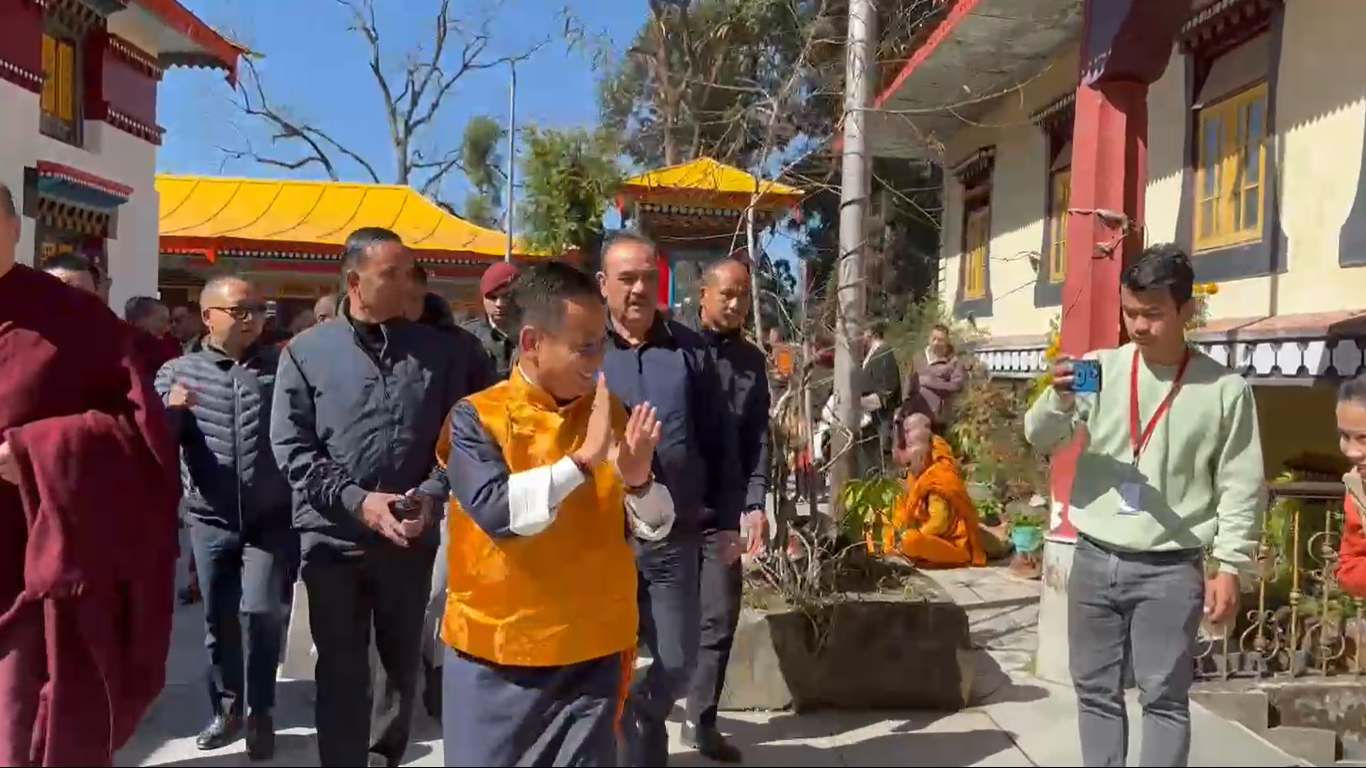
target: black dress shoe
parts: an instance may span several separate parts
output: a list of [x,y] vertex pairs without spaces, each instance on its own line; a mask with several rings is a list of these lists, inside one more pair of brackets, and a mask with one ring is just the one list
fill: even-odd
[[203,751],[220,749],[236,741],[241,730],[242,722],[240,717],[229,715],[217,715],[211,722],[196,738],[196,745],[198,749]]
[[682,730],[682,741],[684,745],[696,749],[700,755],[716,762],[730,764],[737,764],[743,762],[742,752],[736,747],[728,742],[722,734],[714,728],[698,728],[685,723]]
[[251,716],[247,717],[245,740],[248,759],[254,761],[270,760],[274,756],[275,748],[275,734],[272,717],[267,716]]

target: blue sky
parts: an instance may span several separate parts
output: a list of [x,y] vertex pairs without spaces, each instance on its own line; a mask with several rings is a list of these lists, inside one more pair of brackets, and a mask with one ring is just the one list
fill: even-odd
[[[256,62],[273,107],[294,119],[323,129],[340,143],[368,159],[386,183],[392,182],[393,154],[380,93],[368,66],[370,49],[363,39],[349,30],[349,13],[335,0],[182,0],[187,7],[213,26],[261,55]],[[563,38],[562,10],[567,4],[586,30],[611,41],[615,55],[630,43],[649,11],[645,0],[454,0],[452,6],[471,23],[492,16],[490,58],[519,53],[547,37],[554,38],[529,61],[518,65],[517,116],[518,126],[591,127],[597,122],[596,73],[588,53],[570,50]],[[279,178],[326,179],[319,166],[291,171],[231,155],[249,144],[259,153],[293,160],[299,153],[288,144],[271,149],[268,134],[260,122],[243,116],[232,103],[232,92],[219,71],[174,69],[162,81],[159,99],[159,122],[168,131],[159,156],[159,171],[168,173]],[[458,146],[466,122],[471,116],[485,114],[507,123],[509,74],[506,67],[468,74],[445,101],[438,128],[430,134],[438,149]],[[390,68],[401,70],[405,55],[427,41],[438,0],[375,0],[378,25]],[[368,182],[370,177],[359,166],[332,153],[343,181]],[[769,237],[769,252],[778,258],[792,258],[790,236]],[[453,173],[454,185],[446,189],[446,197],[459,205],[463,200],[464,179]],[[617,226],[615,212],[609,212],[607,226]]]
[[[387,183],[393,156],[379,90],[368,68],[369,47],[357,34],[348,31],[348,12],[334,0],[185,0],[185,5],[209,23],[263,55],[257,64],[273,106],[323,129],[371,162]],[[458,0],[451,4],[463,18],[478,21],[486,8],[493,11],[491,58],[522,51],[549,35],[556,39],[518,69],[518,123],[552,126],[592,126],[597,118],[595,76],[589,56],[566,50],[559,14],[565,0],[504,0],[500,3]],[[289,171],[230,156],[222,150],[243,148],[245,135],[261,154],[268,154],[268,133],[238,112],[231,102],[231,91],[218,71],[178,69],[170,71],[161,85],[159,119],[168,132],[158,163],[162,172],[212,175],[326,178],[320,169]],[[468,74],[446,100],[439,127],[430,135],[443,146],[458,146],[465,122],[473,115],[486,114],[505,124],[508,110],[508,69],[504,68]],[[437,0],[375,0],[380,32],[392,68],[401,68],[405,52],[428,40]],[[570,0],[574,13],[591,29],[607,35],[618,47],[629,42],[648,12],[644,0]],[[368,181],[368,176],[354,163],[339,168],[345,180]],[[288,148],[273,154],[290,157]]]

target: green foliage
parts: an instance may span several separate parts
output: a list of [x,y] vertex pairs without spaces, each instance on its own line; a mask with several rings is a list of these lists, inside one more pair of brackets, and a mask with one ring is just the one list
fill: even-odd
[[505,160],[501,151],[502,142],[506,139],[506,131],[499,123],[487,116],[478,115],[471,118],[465,127],[461,147],[461,164],[467,178],[474,191],[466,200],[465,212],[467,218],[483,226],[491,226],[491,222],[497,221],[497,211],[501,210],[506,177],[502,168]]
[[821,64],[843,63],[834,43],[843,29],[831,3],[821,0],[694,0],[682,3],[652,0],[650,14],[626,52],[612,64],[598,85],[602,125],[623,138],[626,154],[643,167],[661,167],[705,156],[749,168],[765,148],[779,152],[797,136],[818,137],[829,135],[838,116],[838,92],[817,86]]
[[897,500],[905,488],[904,482],[897,476],[880,476],[867,479],[856,479],[846,482],[840,494],[842,507],[845,511],[841,521],[844,536],[850,541],[861,541],[866,534],[872,535],[875,541],[881,542],[881,527],[890,524],[890,516]]
[[617,149],[604,133],[576,129],[561,129],[530,127],[523,131],[520,169],[523,194],[520,204],[520,231],[530,248],[556,254],[577,247],[588,256],[595,256],[604,235],[603,217],[622,179],[621,170],[616,161]]

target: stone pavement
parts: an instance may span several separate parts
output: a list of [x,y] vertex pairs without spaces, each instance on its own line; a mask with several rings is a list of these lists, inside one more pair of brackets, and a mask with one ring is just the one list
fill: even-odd
[[[1070,690],[1031,678],[1030,669],[1037,640],[1035,629],[1039,583],[1014,581],[1001,569],[989,568],[931,574],[970,612],[974,642],[979,646],[977,675],[978,705],[959,713],[869,713],[827,712],[799,716],[789,713],[723,713],[721,726],[746,753],[746,766],[1080,766],[1076,735],[1075,702]],[[180,608],[168,671],[168,686],[136,737],[116,758],[116,765],[216,766],[248,765],[240,744],[217,753],[197,753],[192,740],[209,715],[202,679],[205,664],[198,608]],[[1241,727],[1195,707],[1192,766],[1288,766],[1301,764]],[[308,682],[282,681],[277,719],[281,732],[275,765],[316,765]],[[407,765],[442,766],[439,727],[423,714],[415,725],[416,742],[409,750]],[[677,748],[674,766],[701,766],[711,764],[695,754]],[[1138,746],[1137,706],[1131,701],[1135,757]]]

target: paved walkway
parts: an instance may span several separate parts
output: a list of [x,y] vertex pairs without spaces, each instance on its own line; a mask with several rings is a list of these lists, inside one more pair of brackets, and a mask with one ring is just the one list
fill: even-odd
[[[757,766],[1064,766],[1080,766],[1075,723],[1075,703],[1070,690],[1039,681],[1029,674],[1036,645],[1038,582],[1016,582],[1000,569],[982,569],[934,574],[956,600],[968,607],[978,648],[977,683],[980,705],[959,713],[823,713],[799,716],[788,713],[727,713],[720,725],[746,753],[746,765]],[[204,665],[199,610],[185,607],[178,613],[167,688],[133,742],[117,758],[116,765],[218,766],[247,764],[241,745],[208,755],[194,750],[194,735],[209,716],[202,680]],[[1301,764],[1242,728],[1196,707],[1192,766],[1289,766]],[[307,683],[282,681],[277,722],[281,729],[276,765],[317,765]],[[438,725],[420,714],[407,765],[436,766],[443,765]],[[678,749],[674,766],[703,766],[711,763],[692,753]],[[1138,746],[1136,707],[1131,703],[1135,757]]]

